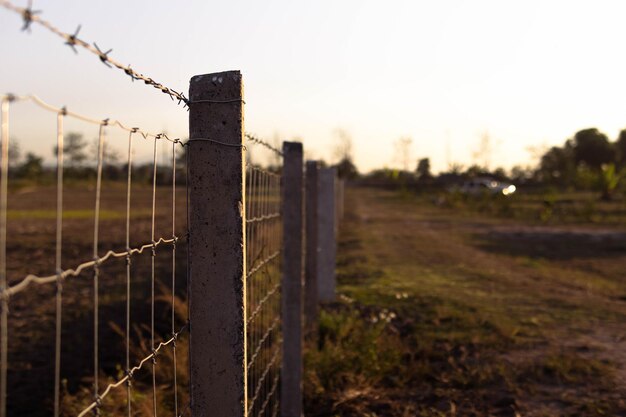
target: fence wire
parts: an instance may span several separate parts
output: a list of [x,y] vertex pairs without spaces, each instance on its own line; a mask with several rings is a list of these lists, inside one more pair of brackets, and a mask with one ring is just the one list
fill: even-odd
[[38,24],[63,39],[68,46],[75,52],[77,52],[76,47],[82,48],[97,56],[100,61],[108,67],[114,67],[122,71],[131,78],[132,81],[139,80],[159,90],[163,93],[169,96],[173,100],[177,100],[178,104],[183,103],[187,105],[188,101],[184,94],[168,87],[143,74],[139,73],[132,69],[130,65],[124,65],[110,57],[111,49],[104,51],[94,42],[93,45],[77,37],[81,28],[80,24],[73,34],[63,32],[50,22],[45,20],[38,16],[42,11],[33,10],[31,3],[25,8],[19,7],[7,0],[0,0],[0,5],[6,9],[12,11],[21,15],[24,23],[22,30],[30,30],[32,23]]
[[[248,388],[247,397],[248,405],[247,416],[276,416],[279,411],[279,394],[282,334],[281,329],[281,258],[282,254],[281,173],[275,172],[248,163],[246,171],[246,195],[247,201],[246,214],[246,262],[247,266],[246,279],[247,310],[246,314],[247,334],[247,360]],[[280,151],[255,138],[250,143],[259,144],[277,153]]]
[[[7,377],[9,366],[9,347],[12,339],[9,330],[9,307],[14,297],[30,288],[30,284],[55,284],[54,345],[54,381],[51,390],[53,397],[53,415],[57,417],[68,413],[63,408],[61,378],[63,366],[61,352],[62,346],[64,291],[67,287],[81,282],[67,279],[84,277],[90,270],[92,280],[93,352],[92,400],[81,406],[78,417],[91,413],[98,414],[113,402],[104,400],[122,385],[126,386],[126,415],[130,416],[137,412],[133,407],[133,383],[146,363],[151,362],[152,414],[158,416],[157,356],[163,355],[165,348],[171,348],[173,373],[171,381],[158,381],[173,386],[173,414],[178,417],[180,408],[178,392],[176,342],[188,327],[185,321],[176,318],[177,294],[176,261],[178,236],[176,230],[177,181],[177,145],[180,139],[170,139],[164,134],[155,134],[136,128],[129,128],[118,121],[95,119],[49,105],[35,96],[0,95],[1,121],[0,204],[0,417],[7,416],[7,389],[11,384]],[[9,177],[10,111],[11,103],[30,100],[40,107],[57,115],[56,132],[56,200],[54,252],[55,273],[48,275],[27,274],[9,279],[7,275],[7,208]],[[63,268],[63,228],[64,200],[73,200],[71,190],[68,196],[64,186],[64,119],[72,117],[98,126],[98,148],[96,162],[96,177],[93,225],[92,259],[71,268]],[[125,241],[121,250],[100,253],[102,205],[104,152],[107,141],[107,130],[117,128],[129,132],[126,160],[125,225]],[[101,308],[101,269],[116,257],[126,260],[124,300],[125,310],[124,337],[124,362],[122,376],[102,388],[100,381],[103,377],[101,358],[103,351],[111,348],[110,341],[103,343],[99,338],[102,322],[99,316]],[[153,141],[152,165],[150,235],[145,244],[131,248],[130,232],[133,227],[133,206],[136,202],[133,193],[133,146],[141,137],[145,141]],[[149,249],[151,255],[150,278],[150,293],[143,296],[150,302],[150,341],[148,349],[133,345],[131,338],[131,329],[140,325],[132,320],[131,289],[136,278],[131,267],[134,258]],[[156,204],[158,169],[167,169],[167,165],[158,165],[157,142],[165,140],[171,142],[171,208]],[[169,298],[171,315],[166,326],[171,331],[170,335],[157,342],[159,335],[155,326],[155,301],[166,296],[156,295],[156,284],[162,285],[170,279]],[[156,214],[171,210],[171,235],[156,237]],[[170,278],[160,276],[164,266],[162,261],[157,267],[157,248],[169,244],[171,253]],[[147,349],[149,354],[142,357],[131,353]],[[80,346],[70,346],[77,349],[76,355],[86,354]],[[65,299],[65,305],[82,300]],[[133,367],[131,358],[140,357]],[[107,292],[105,296],[109,301],[113,295]]]

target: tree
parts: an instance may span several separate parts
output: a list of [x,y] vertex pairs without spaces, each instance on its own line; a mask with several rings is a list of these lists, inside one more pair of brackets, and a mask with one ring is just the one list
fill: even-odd
[[576,164],[574,158],[574,153],[571,141],[567,141],[563,147],[559,147],[555,146],[551,148],[541,157],[538,172],[539,178],[544,181],[556,183],[562,185],[570,185],[574,182],[576,175]]
[[352,138],[348,131],[339,127],[334,130],[335,144],[333,150],[333,156],[335,160],[338,163],[344,160],[353,160],[353,145]]
[[603,164],[607,164],[616,161],[615,149],[609,141],[607,136],[595,128],[591,128],[582,130],[576,133],[573,140],[574,159],[577,165],[583,163],[593,170],[599,172]]
[[[64,158],[69,168],[74,169],[79,169],[87,158],[85,151],[87,144],[83,138],[82,134],[71,132],[64,137],[63,150]],[[54,146],[53,153],[56,157],[58,152],[58,147]]]
[[338,177],[348,179],[353,179],[357,178],[359,174],[357,169],[350,159],[343,159],[336,165]]
[[626,166],[626,129],[620,130],[620,132],[617,140],[614,145],[615,151],[616,161],[620,167]]
[[412,138],[408,137],[402,137],[397,140],[394,144],[396,153],[396,159],[400,164],[405,172],[409,171],[409,167],[411,159],[411,152]]
[[43,159],[31,152],[27,153],[25,161],[18,167],[17,172],[17,177],[24,178],[34,180],[38,179],[42,176],[43,172]]
[[337,167],[338,176],[342,178],[353,179],[358,176],[358,171],[353,161],[353,147],[351,135],[345,130],[337,127],[334,132],[336,142],[333,151],[334,158],[337,162],[335,166]]
[[477,148],[472,154],[474,161],[474,165],[480,165],[486,170],[488,170],[490,166],[493,151],[493,147],[490,135],[487,130],[481,134],[479,143]]
[[429,158],[423,158],[418,161],[418,162],[416,171],[419,179],[428,179],[432,177],[432,175],[430,171],[431,167],[430,166],[430,162]]

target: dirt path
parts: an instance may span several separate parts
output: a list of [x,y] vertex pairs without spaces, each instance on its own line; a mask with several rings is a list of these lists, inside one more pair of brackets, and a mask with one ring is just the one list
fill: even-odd
[[[623,272],[626,268],[626,232],[622,230],[604,230],[580,225],[568,227],[545,227],[445,210],[389,192],[358,189],[350,191],[347,228],[354,228],[349,234],[362,245],[361,255],[385,278],[372,281],[368,290],[390,295],[405,292],[421,297],[435,297],[446,305],[434,307],[446,311],[448,302],[465,311],[472,311],[504,338],[513,342],[495,348],[497,359],[516,374],[511,383],[520,385],[511,389],[515,399],[510,409],[521,415],[626,415],[626,283]],[[348,284],[345,291],[361,291]],[[601,386],[596,384],[600,379],[607,383]],[[441,316],[456,314],[444,311]]]

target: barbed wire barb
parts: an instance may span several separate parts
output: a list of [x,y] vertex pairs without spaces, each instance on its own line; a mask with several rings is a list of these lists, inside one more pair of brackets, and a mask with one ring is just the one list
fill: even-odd
[[133,77],[135,79],[143,80],[145,84],[150,85],[159,90],[165,94],[169,95],[172,100],[177,100],[178,104],[183,103],[186,108],[189,101],[183,93],[165,86],[161,83],[156,82],[153,78],[144,75],[135,71],[128,65],[124,65],[108,56],[112,49],[105,52],[100,49],[95,42],[91,44],[78,38],[78,33],[80,30],[81,26],[72,34],[67,33],[62,31],[50,22],[37,16],[43,12],[39,10],[33,10],[31,1],[26,8],[19,7],[7,0],[0,0],[0,5],[6,9],[21,15],[24,22],[22,29],[30,31],[32,23],[37,23],[56,35],[64,39],[64,43],[70,46],[76,53],[76,45],[92,53],[98,57],[100,61],[109,67],[114,67]]

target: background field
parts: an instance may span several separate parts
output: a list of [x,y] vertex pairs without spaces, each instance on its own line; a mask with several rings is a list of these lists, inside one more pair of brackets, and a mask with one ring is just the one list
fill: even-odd
[[[55,313],[55,284],[32,285],[9,300],[8,415],[33,416],[50,415],[53,398]],[[56,187],[31,185],[10,190],[9,194],[7,260],[9,283],[14,284],[29,274],[54,275],[56,196]],[[61,362],[62,394],[62,415],[76,415],[93,400],[93,268],[88,268],[76,277],[68,277],[64,283]],[[125,257],[107,261],[101,265],[99,284],[100,389],[124,376],[125,351],[126,265]],[[91,183],[78,182],[65,187],[63,242],[63,269],[74,268],[79,264],[93,259],[93,240],[95,189]],[[132,256],[131,299],[131,367],[150,354],[150,320],[151,250]],[[121,182],[104,182],[102,195],[99,248],[100,257],[109,250],[125,251],[126,185]],[[163,245],[156,248],[155,268],[156,288],[155,314],[156,344],[171,337],[171,296],[172,256],[171,245]],[[151,242],[152,187],[137,182],[132,189],[130,247],[135,248]],[[183,187],[177,196],[177,236],[181,237],[177,246],[177,274],[176,328],[182,327],[186,320],[186,218],[185,193]],[[157,358],[158,401],[161,409],[173,410],[173,385],[172,349],[168,347]],[[155,237],[171,238],[172,199],[171,187],[157,187],[156,202]],[[152,404],[150,362],[133,379],[133,407],[141,416],[151,413]],[[187,404],[187,356],[186,335],[177,344],[178,374],[180,404]],[[126,388],[122,385],[103,401],[102,415],[120,415],[125,411]]]
[[[626,229],[611,217],[607,222],[583,220],[575,216],[542,219],[543,200],[530,196],[502,202],[478,201],[443,201],[434,194],[417,196],[412,193],[353,187],[347,192],[346,217],[341,227],[338,260],[338,276],[341,301],[328,305],[322,310],[319,340],[309,342],[306,358],[306,402],[310,415],[387,416],[497,415],[501,416],[626,415],[626,283],[623,272],[626,266]],[[497,204],[513,204],[508,213],[499,213]],[[531,205],[533,215],[511,215]],[[621,203],[615,202],[608,208],[617,212]]]

